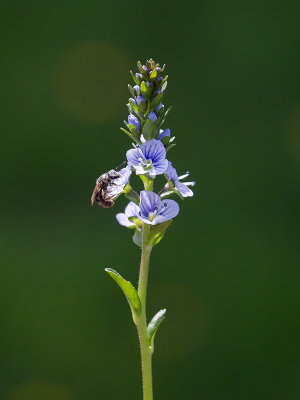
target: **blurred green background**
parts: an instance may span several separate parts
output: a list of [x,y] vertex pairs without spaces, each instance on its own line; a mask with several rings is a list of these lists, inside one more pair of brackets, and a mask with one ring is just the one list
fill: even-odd
[[164,103],[174,107],[166,125],[176,136],[177,147],[168,154],[180,174],[188,170],[197,182],[194,198],[181,203],[181,212],[163,240],[153,253],[149,286],[149,318],[162,307],[168,308],[167,318],[157,336],[154,358],[155,399],[297,400],[300,396],[299,361],[299,228],[297,214],[299,209],[300,103],[299,1],[259,1],[139,2],[1,0],[1,179],[0,398],[6,400],[52,400],[141,399],[140,367],[137,336],[128,307],[121,292],[103,271],[105,267],[115,268],[136,285],[140,252],[131,241],[131,233],[116,223],[115,216],[127,204],[123,198],[110,210],[90,206],[90,197],[96,178],[103,172],[120,164],[131,141],[118,129],[127,115],[129,69],[136,70],[136,61],[152,57],[158,62],[167,64],[169,83]]

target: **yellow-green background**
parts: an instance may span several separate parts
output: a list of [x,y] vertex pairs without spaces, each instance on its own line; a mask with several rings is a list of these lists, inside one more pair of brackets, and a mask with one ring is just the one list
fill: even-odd
[[137,337],[128,307],[120,291],[104,272],[105,267],[115,268],[136,285],[140,250],[131,243],[131,232],[116,224],[115,215],[127,204],[122,198],[110,211],[90,206],[90,197],[96,178],[103,172],[121,163],[131,143],[119,129],[127,114],[125,104],[128,97],[129,69],[135,70],[136,62],[151,57],[166,65],[170,80],[164,104],[174,106],[166,125],[176,137],[177,147],[168,154],[180,174],[190,169],[192,179],[196,179],[195,197],[181,203],[181,211],[162,242],[153,253],[149,286],[149,318],[162,307],[168,308],[167,317],[157,336],[154,358],[155,400],[162,400],[295,400],[299,398],[299,223],[300,102],[299,1],[200,1],[196,2],[154,1],[141,2],[109,1],[2,0],[0,16],[1,211],[0,330],[0,398],[4,400],[141,400],[140,371]]

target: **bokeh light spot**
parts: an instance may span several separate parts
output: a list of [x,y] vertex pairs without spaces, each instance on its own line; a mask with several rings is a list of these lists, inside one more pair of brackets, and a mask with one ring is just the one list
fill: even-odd
[[109,120],[124,107],[124,91],[127,91],[126,84],[129,78],[129,63],[125,54],[118,48],[108,43],[92,42],[88,42],[73,48],[66,52],[58,62],[54,75],[54,90],[57,101],[61,108],[75,119],[91,123],[97,123]]
[[70,393],[67,389],[57,384],[45,381],[29,381],[31,382],[26,382],[11,391],[11,393],[4,400],[76,400]]

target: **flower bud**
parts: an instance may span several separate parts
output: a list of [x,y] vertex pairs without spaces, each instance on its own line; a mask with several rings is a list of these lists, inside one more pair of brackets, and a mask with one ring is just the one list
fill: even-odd
[[139,95],[137,98],[137,103],[139,107],[139,111],[144,114],[146,112],[147,108],[147,103],[145,99],[141,96]]
[[153,112],[149,112],[148,116],[146,117],[149,119],[153,122],[155,122],[157,119],[157,117],[155,113]]
[[133,134],[134,133],[140,130],[141,126],[140,122],[139,121],[134,115],[130,114],[128,117],[128,119],[129,127]]
[[133,88],[135,95],[138,96],[140,90],[140,86],[139,85],[135,85]]
[[141,96],[139,94],[137,97],[137,104],[140,105],[141,103],[142,102],[146,100]]
[[161,101],[158,106],[156,108],[156,113],[158,114],[163,105]]
[[170,139],[170,129],[166,128],[168,129],[162,130],[160,130],[158,139],[165,145],[167,145],[169,143]]
[[143,81],[143,77],[140,73],[136,73],[135,78],[136,76],[136,80],[140,83]]

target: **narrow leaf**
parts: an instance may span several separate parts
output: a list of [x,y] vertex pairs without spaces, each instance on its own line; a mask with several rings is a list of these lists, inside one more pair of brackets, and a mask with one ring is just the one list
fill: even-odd
[[147,331],[149,343],[149,344],[152,348],[153,344],[155,335],[158,329],[158,328],[165,318],[166,310],[167,309],[162,309],[164,310],[160,310],[153,318],[148,325]]
[[161,93],[159,93],[151,102],[151,104],[150,109],[153,110],[159,105],[162,100],[163,96],[163,92]]
[[166,152],[167,152],[171,149],[177,145],[174,143],[172,143],[170,144],[166,147]]
[[135,95],[135,94],[133,89],[131,85],[129,84],[128,83],[128,88],[130,92],[130,93],[134,99]]
[[144,125],[143,130],[142,132],[144,137],[147,141],[153,139],[156,135],[156,127],[154,123],[149,119],[147,119]]
[[122,290],[125,295],[130,306],[132,310],[132,312],[134,312],[138,315],[140,314],[141,310],[141,305],[139,297],[136,290],[132,284],[128,281],[123,278],[119,273],[112,269],[108,268],[104,269],[112,278],[118,285]]
[[169,82],[165,81],[167,82],[163,82],[165,83],[163,84],[161,89],[162,91],[162,92],[166,90],[167,84]]
[[130,71],[130,73],[133,79],[136,84],[139,84],[138,80],[137,80],[132,71]]

